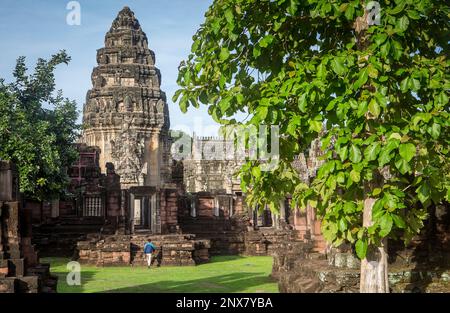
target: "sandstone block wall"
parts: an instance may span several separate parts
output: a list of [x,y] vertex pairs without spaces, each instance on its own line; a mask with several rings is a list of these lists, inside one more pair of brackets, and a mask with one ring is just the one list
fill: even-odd
[[0,161],[0,204],[0,293],[23,293],[54,292],[56,288],[56,284],[57,278],[50,275],[48,265],[39,264],[38,256],[31,242],[32,230],[32,212],[30,209],[22,208],[18,190],[19,190],[17,170],[11,162]]

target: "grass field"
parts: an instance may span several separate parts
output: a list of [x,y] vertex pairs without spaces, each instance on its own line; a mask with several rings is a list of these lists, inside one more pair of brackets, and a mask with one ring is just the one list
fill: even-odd
[[223,292],[227,293],[238,292],[260,293],[269,292],[278,292],[277,284],[269,277],[272,265],[272,257],[217,256],[212,258],[210,263],[195,266],[175,267],[153,267],[149,270],[145,267],[99,267],[83,265],[81,269],[81,286],[69,286],[66,281],[67,270],[66,265],[69,260],[62,258],[42,258],[42,262],[51,263],[51,272],[59,276],[58,285],[58,292],[63,293],[129,292],[133,293],[152,292],[197,292],[204,293]]

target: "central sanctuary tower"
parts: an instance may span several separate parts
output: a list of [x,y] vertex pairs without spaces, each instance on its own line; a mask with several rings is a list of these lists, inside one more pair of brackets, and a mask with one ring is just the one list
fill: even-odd
[[105,38],[105,47],[97,51],[97,65],[92,72],[92,80],[93,88],[87,92],[86,100],[83,110],[83,120],[84,128],[81,141],[91,146],[97,146],[101,149],[99,162],[101,166],[102,172],[106,172],[106,162],[114,163],[116,173],[120,175],[122,189],[137,186],[150,186],[159,187],[170,180],[170,144],[169,129],[170,125],[168,107],[165,93],[160,89],[161,79],[160,71],[155,67],[155,53],[148,48],[148,40],[133,12],[126,6],[118,14]]

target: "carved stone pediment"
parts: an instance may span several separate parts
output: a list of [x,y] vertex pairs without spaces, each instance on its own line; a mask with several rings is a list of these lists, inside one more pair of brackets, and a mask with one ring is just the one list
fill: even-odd
[[145,143],[145,139],[144,135],[130,128],[132,121],[130,117],[126,117],[121,132],[115,139],[111,140],[111,154],[116,169],[116,173],[120,175],[122,183],[141,185],[144,180],[146,172],[146,165],[143,161],[144,157]]

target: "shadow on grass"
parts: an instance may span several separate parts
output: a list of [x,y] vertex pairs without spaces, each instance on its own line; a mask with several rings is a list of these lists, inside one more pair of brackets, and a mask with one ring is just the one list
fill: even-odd
[[[231,255],[213,257],[209,263],[197,267],[201,274],[201,269],[206,265],[206,272],[213,271],[211,274],[217,276],[199,277],[185,277],[173,273],[167,272],[167,276],[159,274],[152,279],[152,270],[143,272],[140,281],[131,282],[137,277],[121,278],[117,281],[113,275],[105,277],[105,273],[99,275],[99,268],[84,268],[81,273],[81,285],[77,286],[71,286],[67,283],[66,278],[69,271],[65,268],[69,259],[59,258],[46,259],[52,264],[52,274],[58,275],[58,292],[65,293],[84,293],[88,292],[109,293],[162,293],[179,292],[183,293],[194,292],[206,293],[223,292],[227,293],[234,292],[271,292],[275,291],[273,285],[274,281],[267,274],[259,272],[253,272],[245,270],[245,266],[259,266],[249,259],[249,264],[242,264],[242,262],[233,263],[233,261],[241,261],[244,257],[240,256]],[[215,264],[219,263],[217,269],[207,268],[210,263]],[[243,272],[230,272],[233,268],[239,269]],[[100,281],[104,282],[104,286],[98,286]],[[231,262],[231,267],[226,265],[227,262]],[[145,276],[150,275],[147,280]],[[222,271],[223,275],[217,275],[221,273]]]
[[[201,293],[240,292],[244,292],[250,288],[259,286],[273,282],[273,281],[270,277],[253,273],[232,273],[234,274],[229,274],[199,279],[184,281],[167,280],[127,287],[108,290],[100,293],[168,293],[175,292],[186,293],[197,292]],[[263,287],[259,290],[255,290],[255,292],[264,292]]]
[[215,256],[211,256],[210,261],[204,264],[219,263],[223,262],[236,261],[245,258],[244,256],[238,255],[220,255]]
[[96,280],[94,279],[96,272],[94,271],[82,271],[81,277],[81,281],[80,285],[70,285],[67,283],[67,279],[69,272],[68,272],[51,271],[52,274],[58,276],[58,283],[57,292],[70,293],[82,293],[86,292],[86,291],[84,287],[88,282]]

